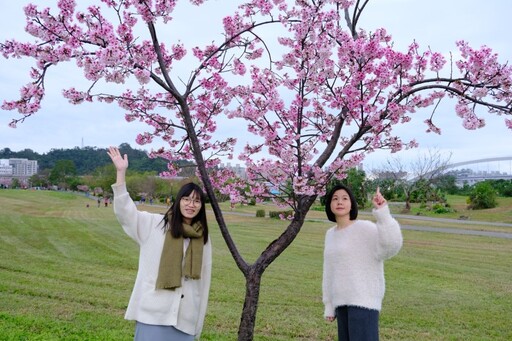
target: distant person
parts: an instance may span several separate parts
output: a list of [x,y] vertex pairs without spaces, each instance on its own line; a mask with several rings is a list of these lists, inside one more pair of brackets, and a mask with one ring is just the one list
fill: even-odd
[[374,208],[373,213],[377,223],[365,220],[357,220],[358,211],[356,199],[350,189],[342,185],[337,185],[327,194],[325,209],[328,219],[337,224],[326,232],[324,251],[323,280],[323,301],[325,308],[324,315],[327,321],[331,322],[337,319],[338,333],[338,341],[375,341],[379,339],[378,321],[385,290],[384,269],[384,260],[391,258],[398,253],[402,245],[402,236],[400,227],[397,221],[391,216],[387,202],[378,189],[372,200]]
[[97,201],[97,207],[100,207],[101,205],[101,200],[98,196]]
[[201,188],[193,183],[185,184],[179,191],[175,202],[164,215],[139,211],[127,192],[125,180],[125,174],[128,167],[128,155],[121,156],[118,148],[110,147],[108,153],[117,170],[116,183],[112,185],[114,196],[113,207],[116,215],[125,232],[139,244],[140,254],[138,272],[125,316],[126,319],[136,321],[134,340],[181,340],[190,341],[200,337],[206,312],[211,278],[212,252],[207,223],[205,206],[206,198]]
[[107,207],[108,207],[108,197],[104,197],[104,206]]
[[170,207],[171,203],[170,197],[166,197],[166,204],[169,208]]

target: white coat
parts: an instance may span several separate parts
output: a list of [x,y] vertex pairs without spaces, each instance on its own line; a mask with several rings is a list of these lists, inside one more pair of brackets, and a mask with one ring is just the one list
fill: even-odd
[[[164,242],[163,223],[163,215],[138,210],[135,204],[128,194],[125,184],[111,186],[114,193],[114,212],[124,231],[138,244],[140,249],[138,271],[134,286],[125,316],[126,320],[134,320],[146,324],[172,326],[199,339],[202,329],[206,312],[211,279],[212,253],[210,238],[204,246],[201,274],[200,280],[182,279],[182,286],[174,290],[156,290],[155,285],[158,274],[159,264]],[[184,248],[188,247],[188,242],[184,242]]]

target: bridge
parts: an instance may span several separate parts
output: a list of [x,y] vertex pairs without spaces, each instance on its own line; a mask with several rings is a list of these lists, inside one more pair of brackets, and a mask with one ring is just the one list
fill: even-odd
[[507,156],[509,157],[503,157],[489,158],[473,160],[449,164],[445,167],[446,169],[459,167],[462,166],[474,164],[504,161],[512,161],[512,156]]
[[[512,180],[512,164],[510,167],[510,173],[496,171],[488,172],[478,172],[462,174],[457,175],[456,180],[457,184],[462,186],[465,183],[472,185],[478,182],[486,180],[497,180],[501,179],[508,180]],[[489,162],[512,161],[512,156],[505,157],[500,157],[479,159],[455,163],[449,164],[444,167],[445,170],[450,169],[456,168],[469,165],[491,163]]]

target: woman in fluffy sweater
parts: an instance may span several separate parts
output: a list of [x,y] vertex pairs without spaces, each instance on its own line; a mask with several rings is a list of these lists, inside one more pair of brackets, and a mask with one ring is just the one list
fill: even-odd
[[337,224],[328,230],[325,237],[323,275],[323,301],[325,308],[324,316],[329,323],[337,319],[338,329],[338,339],[345,341],[374,341],[379,339],[378,322],[385,290],[384,269],[384,260],[391,258],[398,253],[402,245],[402,236],[400,227],[397,221],[391,216],[387,202],[378,189],[372,200],[374,208],[373,213],[377,223],[365,220],[357,220],[358,211],[356,199],[350,189],[342,185],[337,185],[326,196],[326,213],[329,220]]

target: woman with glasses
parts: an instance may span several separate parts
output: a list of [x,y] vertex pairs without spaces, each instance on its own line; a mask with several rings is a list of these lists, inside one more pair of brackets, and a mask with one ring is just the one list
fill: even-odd
[[206,311],[211,278],[212,252],[205,211],[205,194],[199,186],[193,183],[186,184],[180,189],[174,202],[165,215],[139,211],[127,192],[125,180],[125,174],[128,167],[128,158],[126,154],[122,156],[117,148],[111,146],[107,152],[117,170],[116,183],[112,185],[114,196],[114,211],[125,232],[139,244],[139,256],[138,273],[124,319],[136,321],[134,340],[189,340],[199,339],[202,329]]

